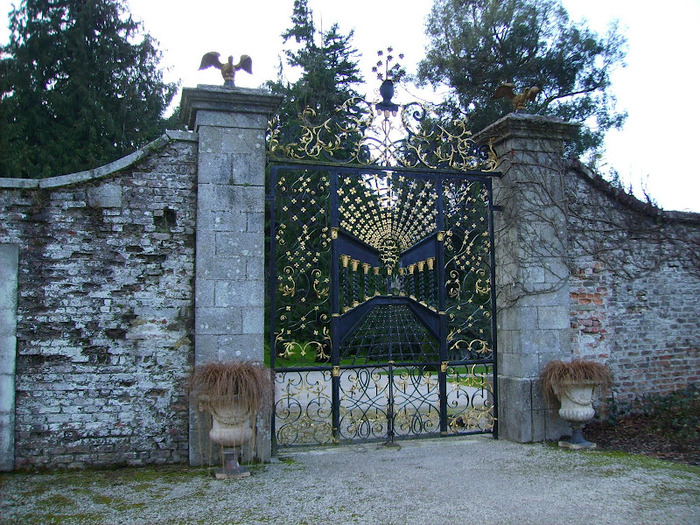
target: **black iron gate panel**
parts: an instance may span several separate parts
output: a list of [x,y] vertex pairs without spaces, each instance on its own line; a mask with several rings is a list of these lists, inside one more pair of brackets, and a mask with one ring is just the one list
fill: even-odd
[[493,234],[490,178],[484,175],[435,170],[286,164],[271,164],[269,195],[270,249],[268,325],[270,365],[276,373],[276,402],[273,425],[275,446],[332,443],[460,433],[496,432],[496,397]]

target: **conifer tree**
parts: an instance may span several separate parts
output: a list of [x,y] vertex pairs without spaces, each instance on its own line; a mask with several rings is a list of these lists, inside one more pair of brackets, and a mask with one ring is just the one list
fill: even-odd
[[358,52],[352,45],[353,31],[343,35],[335,22],[328,31],[317,31],[313,18],[313,13],[308,7],[307,0],[295,0],[291,20],[293,25],[282,34],[284,44],[294,48],[285,49],[286,62],[290,66],[301,69],[300,79],[292,83],[286,83],[282,77],[268,84],[272,91],[284,95],[285,99],[279,111],[280,122],[286,127],[294,123],[298,114],[308,107],[313,109],[320,116],[330,116],[336,108],[352,97],[359,96],[355,88],[363,80],[358,65]]
[[10,41],[2,50],[0,65],[0,176],[43,177],[89,169],[114,160],[157,137],[164,129],[163,114],[175,93],[176,85],[164,82],[159,64],[161,56],[154,38],[141,32],[141,26],[128,14],[125,0],[24,0],[10,15]]

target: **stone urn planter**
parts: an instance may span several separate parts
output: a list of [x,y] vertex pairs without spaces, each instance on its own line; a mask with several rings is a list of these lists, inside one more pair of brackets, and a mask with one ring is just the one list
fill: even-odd
[[196,367],[190,381],[190,392],[199,410],[211,415],[211,425],[208,434],[212,442],[220,446],[222,468],[215,470],[215,476],[219,479],[242,478],[250,475],[249,471],[238,463],[241,447],[253,441],[255,434],[255,424],[259,413],[269,408],[272,395],[272,382],[270,370],[257,363],[242,361],[230,361],[209,363]]
[[540,375],[545,401],[550,408],[557,409],[559,417],[571,424],[572,434],[568,440],[559,440],[559,446],[572,449],[595,448],[596,444],[588,441],[583,438],[582,428],[596,415],[593,406],[596,390],[605,391],[611,386],[612,378],[609,368],[605,365],[597,362],[577,359],[570,362],[555,360],[551,361],[545,366]]

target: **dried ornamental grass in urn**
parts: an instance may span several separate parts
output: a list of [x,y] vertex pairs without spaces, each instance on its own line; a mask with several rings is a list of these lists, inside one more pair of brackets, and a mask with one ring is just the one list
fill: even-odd
[[210,439],[222,448],[222,469],[216,470],[216,477],[220,479],[244,477],[250,475],[248,470],[239,465],[237,448],[253,440],[255,433],[255,421],[260,412],[269,408],[272,396],[272,382],[270,370],[258,363],[244,361],[211,362],[197,367],[190,380],[190,393],[198,409],[211,414],[212,424],[209,434]]
[[559,440],[559,446],[572,449],[595,448],[595,443],[588,442],[583,438],[582,429],[585,424],[594,417],[595,413],[593,402],[596,389],[601,393],[607,392],[612,383],[612,375],[608,366],[594,361],[575,359],[569,362],[554,360],[550,361],[543,369],[540,374],[545,402],[552,408],[558,408],[558,415],[564,420],[570,422],[572,429],[572,434],[570,440]]

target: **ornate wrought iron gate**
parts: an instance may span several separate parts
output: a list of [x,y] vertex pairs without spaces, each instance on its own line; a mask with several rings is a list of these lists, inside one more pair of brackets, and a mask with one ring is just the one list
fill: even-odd
[[[366,125],[350,134],[358,144],[339,164],[336,157],[325,163],[303,161],[311,144],[326,144],[320,139],[331,131],[328,120],[321,126],[305,126],[302,136],[307,138],[283,147],[274,133],[268,199],[270,240],[268,294],[269,361],[276,374],[276,402],[273,424],[275,446],[377,440],[457,433],[496,432],[496,345],[491,174],[468,168],[494,160],[463,136],[448,135],[457,144],[461,157],[456,156],[454,146],[446,169],[427,168],[424,158],[439,159],[449,141],[441,127],[442,139],[412,132],[397,141],[383,136],[377,149],[385,160],[388,147],[403,161],[381,167],[369,150],[377,137],[366,140]],[[323,151],[338,155],[338,149],[327,148]],[[301,158],[302,163],[291,163],[288,159]],[[341,128],[348,133],[347,118]],[[382,117],[386,129],[389,116]]]

